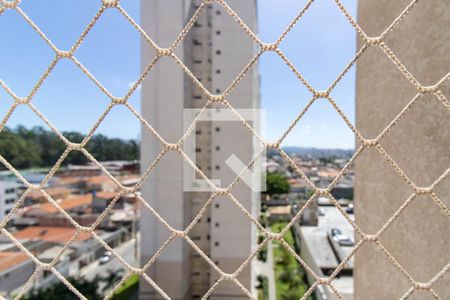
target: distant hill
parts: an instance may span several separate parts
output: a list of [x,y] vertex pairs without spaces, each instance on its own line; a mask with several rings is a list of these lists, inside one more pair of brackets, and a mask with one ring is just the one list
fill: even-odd
[[[290,147],[284,147],[282,148],[286,153],[291,155],[293,154],[303,156],[310,156],[314,158],[335,156],[336,157],[347,158],[352,156],[355,150],[351,149],[328,149],[324,148],[304,147],[298,147],[292,146]],[[272,156],[278,153],[274,150],[269,150],[267,153],[268,156]]]

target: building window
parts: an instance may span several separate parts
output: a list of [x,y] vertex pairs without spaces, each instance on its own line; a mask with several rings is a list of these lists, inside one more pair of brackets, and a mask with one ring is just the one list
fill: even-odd
[[220,206],[220,204],[218,203],[214,205],[216,206],[214,207],[219,208]]
[[210,235],[207,235],[207,239],[209,242],[210,239]]
[[221,33],[220,29],[219,31],[218,29],[216,32],[216,35],[220,35]]
[[218,94],[222,91],[220,89],[216,89],[216,93]]
[[203,61],[198,59],[193,61],[195,62],[193,63],[197,64],[201,64],[202,62]]
[[220,127],[216,127],[215,130],[216,132],[220,132]]
[[194,46],[200,46],[203,44],[201,42],[195,39],[193,41]]
[[207,219],[207,223],[210,223],[211,222],[211,218],[209,216]]
[[199,129],[195,131],[195,134],[200,135],[201,134],[201,130]]
[[6,199],[5,202],[7,204],[11,204],[15,202],[15,199],[13,198],[8,198],[10,199]]
[[220,146],[216,146],[215,149],[216,151],[220,151]]
[[216,71],[216,74],[220,74],[221,72],[220,68],[219,70],[218,68]]
[[216,50],[216,54],[219,55],[221,54],[221,51],[220,50]]
[[202,96],[200,95],[194,95],[193,98],[196,99],[202,99]]
[[200,153],[201,152],[201,148],[196,148],[195,151],[196,153]]
[[43,277],[46,278],[53,273],[49,270],[44,270],[43,273]]
[[219,246],[219,242],[217,240],[215,243],[215,246]]
[[216,15],[221,15],[221,11],[217,10],[219,11],[216,11]]
[[5,190],[5,194],[10,194],[15,192],[15,189],[13,188],[9,188]]
[[200,272],[193,272],[192,275],[195,276],[199,276],[200,274]]
[[217,228],[221,225],[217,222],[215,224],[216,229]]
[[219,170],[220,168],[219,164],[218,166],[217,164],[215,167],[216,170]]
[[199,28],[203,26],[199,23],[197,22],[194,22],[194,27],[198,27]]
[[197,240],[195,241],[201,240],[201,237],[199,236],[194,236],[190,238],[193,240]]

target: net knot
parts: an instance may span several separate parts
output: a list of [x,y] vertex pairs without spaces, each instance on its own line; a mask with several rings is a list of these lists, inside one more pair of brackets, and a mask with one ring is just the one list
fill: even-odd
[[425,94],[431,94],[435,92],[436,92],[437,88],[436,86],[420,86],[418,89],[420,93]]
[[224,98],[223,95],[212,95],[210,98],[211,102],[216,102],[218,103],[223,102]]
[[177,150],[178,148],[178,144],[172,143],[168,143],[166,146],[167,150]]
[[366,41],[368,45],[372,46],[379,45],[381,43],[382,39],[379,37],[367,37]]
[[278,233],[268,232],[267,235],[268,239],[271,240],[280,240],[282,237],[280,233]]
[[28,104],[30,101],[31,100],[27,97],[19,97],[15,99],[16,103],[21,104]]
[[71,150],[80,151],[84,148],[83,147],[80,143],[74,143],[70,142],[68,146]]
[[314,95],[316,99],[323,98],[328,98],[329,96],[329,92],[327,91],[315,91]]
[[366,148],[376,146],[378,144],[378,140],[376,139],[364,139],[364,145]]
[[113,97],[111,100],[111,102],[115,105],[125,104],[126,103],[126,99],[124,98]]
[[279,143],[267,143],[266,145],[267,149],[278,149],[279,147]]
[[3,7],[7,9],[11,9],[15,8],[20,4],[20,0],[16,0],[12,1],[3,1]]
[[67,51],[59,50],[57,53],[58,58],[70,58],[72,55],[73,54],[69,51]]
[[267,51],[275,51],[277,48],[277,44],[273,43],[269,44],[270,43],[264,43],[261,45],[262,51],[266,52]]
[[158,56],[170,56],[172,52],[173,51],[169,48],[159,48],[158,51]]
[[428,283],[415,282],[414,286],[416,290],[429,290],[431,289],[431,285]]
[[221,195],[223,196],[228,194],[228,190],[225,188],[218,188],[217,191],[217,195]]
[[415,189],[415,193],[418,195],[427,195],[431,194],[432,190],[430,187],[416,187]]
[[102,0],[102,2],[104,6],[104,7],[108,8],[115,7],[118,5],[119,1],[120,0]]
[[224,273],[223,272],[222,277],[223,279],[229,281],[231,281],[235,279],[235,275],[234,274]]
[[316,191],[317,195],[320,196],[327,196],[329,194],[329,190],[325,188],[317,188]]
[[379,238],[375,235],[365,234],[363,237],[364,241],[371,242],[376,242],[378,239]]
[[329,284],[329,278],[318,278],[317,281],[318,284],[321,285],[325,285]]
[[185,236],[185,232],[183,231],[178,230],[174,230],[173,233],[175,237],[183,237]]

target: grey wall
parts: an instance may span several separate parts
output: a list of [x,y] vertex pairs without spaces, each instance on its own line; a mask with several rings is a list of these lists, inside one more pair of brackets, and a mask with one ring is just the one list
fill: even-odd
[[[382,147],[389,153],[403,171],[419,186],[427,187],[438,178],[450,165],[450,111],[432,95],[424,95],[408,112],[381,142]],[[418,196],[380,238],[381,242],[407,272],[417,281],[427,282],[450,261],[450,218],[427,196]],[[450,2],[445,0],[431,0],[419,2],[394,31],[388,34],[385,42],[422,85],[434,85],[450,71]],[[370,47],[357,63],[356,126],[366,138],[375,138],[415,95],[417,91],[378,47]],[[356,223],[368,234],[375,234],[401,205],[413,191],[412,187],[404,182],[393,168],[374,148],[370,148],[358,158],[356,165],[355,206]],[[411,287],[411,283],[373,243],[365,243],[356,255],[354,275],[356,299],[398,299]],[[378,36],[411,1],[359,0],[358,23],[371,36]],[[432,289],[443,299],[450,299],[450,278],[448,273]],[[434,190],[448,208],[450,204],[450,177]],[[432,299],[432,294],[424,291],[416,291],[410,299]],[[450,95],[450,87],[448,80],[441,88],[447,99]]]

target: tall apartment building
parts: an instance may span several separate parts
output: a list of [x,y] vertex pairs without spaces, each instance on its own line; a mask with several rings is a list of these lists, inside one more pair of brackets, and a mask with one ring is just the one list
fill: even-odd
[[[428,187],[450,167],[450,110],[433,95],[427,94],[421,97],[380,143],[383,147],[412,181],[421,187]],[[379,240],[413,279],[425,284],[450,262],[450,219],[428,195],[420,195],[415,198],[402,213],[381,236]],[[385,42],[416,79],[423,85],[434,85],[450,72],[450,6],[447,0],[418,1],[396,28],[386,36]],[[375,138],[411,100],[417,93],[416,89],[378,47],[370,47],[359,59],[357,69],[356,126],[366,138]],[[372,147],[357,159],[355,173],[355,219],[362,230],[369,234],[375,234],[413,192],[412,187],[405,183],[392,166]],[[400,299],[412,285],[405,275],[372,243],[366,243],[356,252],[354,272],[355,299]],[[384,0],[380,1],[362,0],[359,4],[358,18],[360,26],[371,36],[379,36],[411,1],[407,0],[395,1]],[[449,271],[433,285],[433,291],[442,299],[450,299]],[[433,190],[448,208],[450,204],[450,177]],[[429,291],[418,289],[408,299],[429,299],[436,298]],[[449,100],[450,87],[448,80],[439,88]]]
[[[215,3],[206,6],[183,42],[177,47],[175,53],[192,72],[197,79],[213,94],[221,94],[255,54],[256,46],[249,37],[222,7]],[[203,93],[170,57],[162,57],[150,72],[142,87],[142,109],[144,118],[153,126],[166,141],[174,143],[184,134],[183,118],[184,109],[202,108],[208,100]],[[227,196],[218,196],[211,204],[203,216],[188,235],[204,253],[223,271],[232,273],[250,256],[256,237],[251,222]],[[142,196],[170,225],[179,230],[185,229],[210,197],[210,192],[189,192],[184,190],[183,179],[183,168],[190,168],[178,153],[172,151],[165,155],[150,174],[142,189]],[[211,266],[182,239],[177,238],[170,243],[146,273],[173,299],[200,299],[216,281],[219,275]],[[252,160],[252,137],[240,122],[213,122],[203,121],[198,123],[190,138],[195,140],[195,163],[209,178],[222,180],[222,187],[226,187],[238,175],[224,163],[234,153],[245,165]],[[142,2],[142,25],[149,35],[160,47],[170,47],[202,1],[195,0],[151,0]],[[141,264],[146,263],[169,236],[169,230],[145,210],[141,211]],[[259,85],[257,66],[253,66],[238,86],[227,98],[235,108],[259,108]],[[143,126],[141,153],[141,165],[144,170],[151,164],[162,148],[150,131]],[[231,0],[227,2],[252,29],[256,31],[256,1]],[[247,210],[254,214],[257,194],[244,184],[240,182],[231,192]],[[217,286],[210,299],[243,299],[247,298],[234,283],[226,281]],[[159,299],[158,293],[142,281],[139,299]],[[252,285],[252,273],[249,265],[240,273],[238,280],[249,290]],[[145,40],[142,47],[142,68],[146,67],[153,57]],[[215,104],[208,108],[216,109],[224,106]]]
[[9,171],[0,172],[0,221],[13,209],[15,203],[18,199],[20,185],[15,177],[11,177]]

